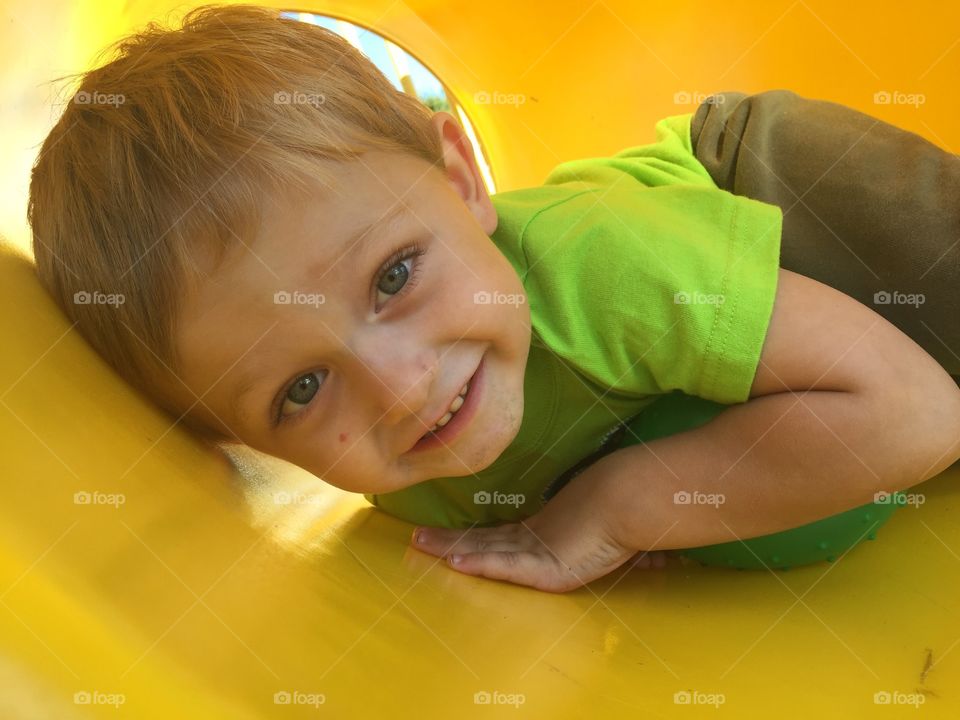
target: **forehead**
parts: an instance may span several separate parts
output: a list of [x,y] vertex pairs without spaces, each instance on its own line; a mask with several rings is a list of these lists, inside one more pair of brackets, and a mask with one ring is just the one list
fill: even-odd
[[381,224],[388,229],[403,220],[401,213],[405,211],[426,225],[439,200],[436,171],[425,161],[407,154],[370,152],[355,160],[325,165],[331,180],[310,179],[304,187],[265,195],[259,217],[259,226],[248,246],[237,242],[227,253],[236,264],[256,262],[269,271],[272,263],[283,264],[293,252],[301,253],[303,244],[308,244],[314,258],[324,251],[331,266],[343,253],[350,253],[352,259],[357,249],[354,244],[365,241],[367,228]]
[[254,227],[240,234],[231,233],[232,239],[214,267],[209,267],[202,280],[205,289],[231,288],[237,275],[246,274],[255,266],[270,278],[279,279],[291,259],[297,269],[305,247],[317,259],[327,259],[332,266],[343,252],[355,253],[354,245],[367,239],[366,229],[381,222],[389,228],[398,225],[404,211],[425,222],[436,202],[435,181],[429,164],[418,158],[399,153],[369,152],[354,160],[322,163],[323,177],[303,178],[301,185],[293,183],[281,190],[265,191],[255,216]]
[[301,183],[292,183],[282,191],[264,194],[264,208],[267,213],[273,209],[281,210],[292,204],[298,204],[305,200],[311,200],[339,216],[349,217],[368,210],[374,205],[385,207],[402,198],[408,203],[415,202],[433,191],[438,170],[421,158],[408,153],[369,151],[349,160],[323,161],[314,164],[318,174],[308,177],[300,176]]

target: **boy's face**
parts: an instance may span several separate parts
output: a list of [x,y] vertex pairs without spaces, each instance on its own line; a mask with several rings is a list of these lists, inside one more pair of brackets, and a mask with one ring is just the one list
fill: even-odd
[[[204,423],[258,450],[292,462],[340,488],[356,492],[390,492],[433,478],[467,476],[490,465],[517,435],[523,414],[523,379],[530,343],[530,315],[520,277],[488,236],[496,229],[497,219],[478,172],[469,144],[451,115],[436,112],[433,123],[443,142],[445,171],[409,155],[372,152],[338,167],[336,188],[318,188],[311,198],[289,196],[267,199],[256,240],[247,248],[238,242],[215,273],[203,279],[186,299],[176,339],[184,362],[181,379],[202,402],[189,411]],[[484,365],[471,418],[448,443],[427,449],[410,450],[443,414],[482,361]],[[475,303],[475,293],[521,298],[519,302]],[[389,260],[413,243],[422,247],[423,255]],[[180,394],[181,407],[193,406],[195,398]]]

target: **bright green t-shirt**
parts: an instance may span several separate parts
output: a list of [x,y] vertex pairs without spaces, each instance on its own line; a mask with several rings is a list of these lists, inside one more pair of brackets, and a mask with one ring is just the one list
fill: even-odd
[[747,401],[772,312],[778,276],[782,214],[779,207],[720,190],[691,151],[689,114],[667,117],[656,124],[656,143],[626,149],[610,157],[583,159],[559,164],[540,187],[498,193],[491,197],[499,218],[492,240],[506,256],[522,280],[531,309],[532,336],[524,383],[524,414],[517,437],[493,464],[473,476],[434,479],[395,492],[366,496],[368,500],[388,513],[417,524],[456,527],[514,521],[535,514],[545,502],[545,490],[563,473],[596,450],[611,433],[661,395],[677,390],[727,405]]

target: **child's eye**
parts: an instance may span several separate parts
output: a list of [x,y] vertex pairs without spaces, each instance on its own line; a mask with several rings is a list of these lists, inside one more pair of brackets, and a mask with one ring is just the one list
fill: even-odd
[[[415,280],[419,274],[420,264],[417,259],[425,253],[425,249],[417,243],[393,254],[382,266],[377,276],[376,290],[391,296],[396,295],[408,287],[413,287],[409,280]],[[411,260],[411,269],[404,264],[407,260]]]
[[320,384],[317,373],[312,372],[300,376],[290,387],[285,394],[280,408],[278,420],[282,420],[290,415],[294,414],[299,408],[293,407],[291,412],[286,412],[289,405],[298,406],[304,406],[308,404],[317,392]]

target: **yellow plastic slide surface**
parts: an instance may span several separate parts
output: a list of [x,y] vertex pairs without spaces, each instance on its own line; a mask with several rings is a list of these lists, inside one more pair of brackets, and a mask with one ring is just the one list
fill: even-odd
[[[874,693],[924,703],[924,712],[945,718],[960,710],[960,556],[957,469],[921,486],[927,501],[918,509],[904,508],[870,541],[835,563],[776,574],[701,568],[677,562],[666,570],[618,573],[572,593],[557,595],[461,575],[407,545],[412,528],[286,464],[246,453],[233,455],[242,472],[170,426],[166,417],[129,392],[56,314],[23,260],[5,254],[0,266],[3,337],[15,339],[2,358],[0,423],[4,497],[0,509],[0,691],[11,717],[243,718],[248,717],[481,717],[510,710],[523,717],[660,717],[682,710],[695,716],[720,711],[732,717],[766,717],[765,707],[785,706],[786,717],[807,717],[827,709],[840,718],[875,712]],[[53,715],[26,712],[36,698],[61,705]],[[489,693],[496,710],[475,703],[475,693]],[[687,693],[695,707],[678,708],[675,693]],[[75,693],[88,693],[90,705],[74,704]]]
[[[666,570],[618,573],[561,596],[461,575],[408,546],[411,527],[285,463],[243,452],[230,460],[205,448],[123,384],[83,342],[40,290],[28,261],[6,246],[0,260],[0,718],[366,718],[959,717],[960,700],[960,467],[919,487],[927,502],[900,510],[876,537],[834,563],[774,574],[710,569],[675,560]],[[915,131],[955,152],[959,147],[960,10],[929,0],[909,4],[804,2],[760,3],[459,3],[413,0],[409,2],[308,2],[293,9],[337,13],[376,28],[423,58],[463,101],[488,149],[500,189],[537,183],[557,161],[651,141],[655,119],[694,108],[697,93],[786,87],[808,96],[840,101]],[[175,7],[162,2],[58,3],[41,0],[16,8],[0,33],[6,67],[4,104],[4,146],[16,151],[0,171],[5,202],[1,230],[22,247],[28,150],[46,133],[50,97],[38,84],[62,73],[81,70],[103,43]],[[925,94],[923,105],[874,105],[873,94],[881,90]],[[525,94],[520,107],[471,104],[481,90]]]

